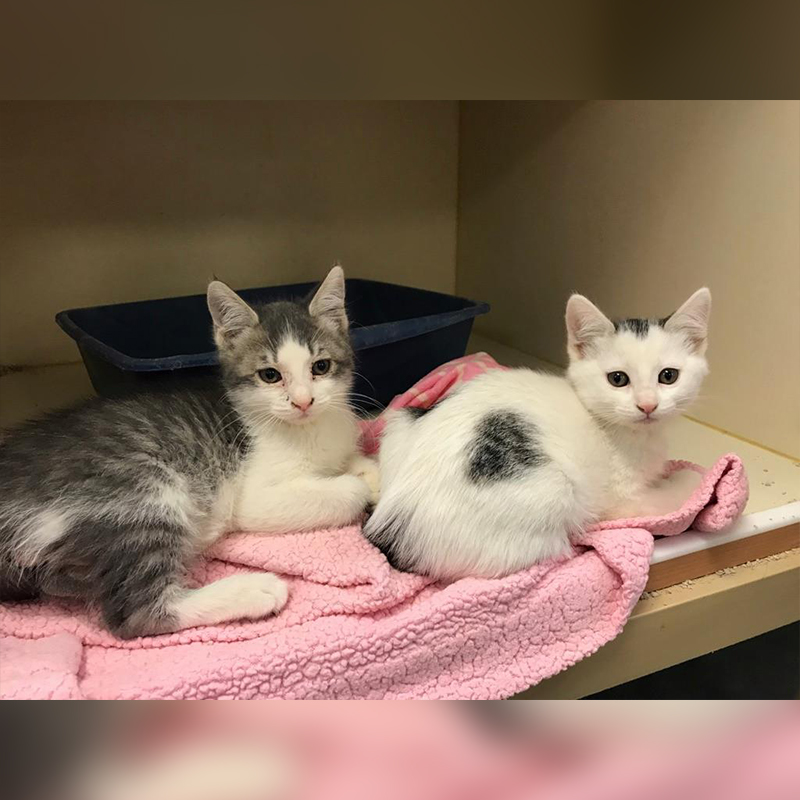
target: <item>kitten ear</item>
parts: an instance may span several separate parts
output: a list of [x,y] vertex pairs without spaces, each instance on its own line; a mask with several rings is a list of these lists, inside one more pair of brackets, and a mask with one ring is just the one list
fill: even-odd
[[209,284],[207,292],[207,302],[214,324],[215,334],[224,338],[233,338],[245,330],[254,326],[258,323],[258,316],[254,310],[228,286],[221,281],[215,280]]
[[664,330],[682,335],[693,349],[700,354],[704,353],[707,345],[708,328],[711,306],[711,294],[709,288],[701,288],[694,293],[680,308],[671,315],[664,324]]
[[584,356],[587,348],[597,339],[614,333],[614,325],[594,304],[585,297],[579,294],[573,294],[568,301],[566,309],[566,324],[568,336],[568,351],[571,358],[579,359]]
[[336,263],[330,271],[313,296],[309,304],[309,313],[322,322],[333,326],[342,331],[346,331],[348,327],[348,321],[345,308],[345,282],[343,268]]

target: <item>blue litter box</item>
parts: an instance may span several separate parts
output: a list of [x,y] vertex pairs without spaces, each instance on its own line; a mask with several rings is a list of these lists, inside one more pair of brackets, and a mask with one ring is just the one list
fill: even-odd
[[[218,363],[211,335],[211,321],[204,294],[67,310],[56,314],[57,324],[76,341],[94,389],[102,396],[124,396],[137,391],[195,385],[210,385],[217,379]],[[464,355],[475,316],[489,312],[489,305],[453,296],[376,281],[348,279],[347,284],[347,305],[358,375],[354,388],[354,403],[363,410],[376,410],[442,363]],[[239,294],[250,303],[307,297],[316,284],[308,283],[241,290]]]

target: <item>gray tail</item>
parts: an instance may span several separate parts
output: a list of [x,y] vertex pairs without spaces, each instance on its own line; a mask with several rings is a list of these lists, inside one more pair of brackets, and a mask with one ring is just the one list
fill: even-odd
[[391,567],[399,571],[409,572],[413,571],[408,560],[401,555],[399,546],[401,542],[402,532],[402,525],[397,516],[391,516],[387,519],[377,522],[377,518],[373,515],[366,523],[363,529],[364,536],[384,555]]

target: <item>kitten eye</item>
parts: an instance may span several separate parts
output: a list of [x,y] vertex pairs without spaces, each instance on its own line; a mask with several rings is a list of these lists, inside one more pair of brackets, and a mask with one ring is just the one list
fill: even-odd
[[258,371],[258,375],[264,383],[273,384],[281,380],[281,373],[277,370],[273,368],[267,368]]
[[331,364],[330,359],[320,359],[313,363],[311,370],[313,375],[318,376],[324,375],[329,371]]
[[660,372],[658,377],[659,383],[668,385],[675,383],[679,375],[679,370],[674,368],[665,368]]
[[619,371],[615,371],[607,374],[607,379],[611,385],[618,388],[623,387],[629,384],[629,378],[626,373]]

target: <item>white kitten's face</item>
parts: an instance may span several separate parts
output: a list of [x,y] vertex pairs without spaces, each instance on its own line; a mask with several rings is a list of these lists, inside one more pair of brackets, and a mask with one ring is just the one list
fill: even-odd
[[591,413],[605,423],[643,429],[685,411],[695,399],[708,369],[705,354],[710,297],[707,289],[700,290],[672,316],[663,320],[626,320],[614,324],[586,299],[578,295],[571,297],[567,311],[570,361],[568,376],[580,399]]

